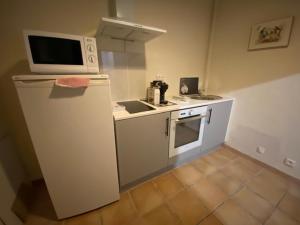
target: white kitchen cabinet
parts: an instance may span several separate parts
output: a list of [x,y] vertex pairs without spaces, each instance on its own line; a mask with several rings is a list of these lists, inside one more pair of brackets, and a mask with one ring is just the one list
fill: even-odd
[[207,116],[204,127],[203,138],[202,145],[184,153],[171,158],[169,158],[169,138],[170,112],[160,113],[144,116],[120,120],[115,120],[116,141],[117,145],[118,165],[120,186],[124,188],[128,187],[137,182],[142,181],[156,172],[172,167],[180,165],[185,162],[199,156],[206,151],[214,148],[224,143],[232,105],[232,100],[208,105]]
[[201,147],[201,151],[205,151],[211,149],[212,149],[224,143],[228,125],[229,120],[233,101],[224,101],[226,102],[222,102],[209,105],[208,106],[206,122],[204,127],[204,131],[203,142]]
[[131,183],[160,170],[168,166],[169,131],[170,112],[167,112],[157,114],[121,120],[115,122],[116,135],[118,162],[119,178],[121,187]]

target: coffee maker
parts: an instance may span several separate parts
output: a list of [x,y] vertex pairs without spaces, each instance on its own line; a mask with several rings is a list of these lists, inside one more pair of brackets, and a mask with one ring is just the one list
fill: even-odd
[[160,104],[166,104],[169,102],[165,100],[165,92],[166,92],[168,88],[168,84],[164,82],[161,80],[155,80],[150,83],[150,87],[155,88],[159,88],[160,94]]

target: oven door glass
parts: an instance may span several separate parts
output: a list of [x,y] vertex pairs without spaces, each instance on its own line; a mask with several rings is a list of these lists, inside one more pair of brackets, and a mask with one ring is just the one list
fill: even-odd
[[176,121],[175,141],[175,148],[188,144],[193,142],[198,141],[199,137],[200,130],[201,118],[198,116],[195,117],[185,118],[178,121]]

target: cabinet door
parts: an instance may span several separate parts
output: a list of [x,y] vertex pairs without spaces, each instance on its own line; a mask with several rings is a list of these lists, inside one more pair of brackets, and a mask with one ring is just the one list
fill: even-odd
[[216,147],[224,142],[226,134],[232,105],[232,101],[225,101],[227,102],[223,102],[214,104],[208,106],[208,116],[206,119],[204,130],[204,135],[203,139],[202,150],[207,150]]
[[120,184],[122,186],[148,175],[167,166],[168,160],[169,130],[170,113],[168,112],[164,113],[117,121],[116,122],[116,136],[117,142],[118,164]]

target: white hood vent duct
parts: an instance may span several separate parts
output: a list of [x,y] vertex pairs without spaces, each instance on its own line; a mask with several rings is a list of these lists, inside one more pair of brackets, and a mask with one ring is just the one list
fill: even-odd
[[[146,42],[158,36],[167,32],[166,30],[154,27],[142,25],[137,23],[129,22],[129,20],[133,21],[134,9],[134,0],[110,0],[109,3],[110,3],[109,7],[110,11],[110,18],[102,18],[99,28],[97,32],[97,36],[109,37],[113,39],[116,39],[128,41],[133,41]],[[126,20],[122,19],[125,18]]]

